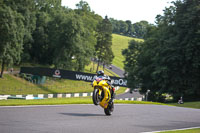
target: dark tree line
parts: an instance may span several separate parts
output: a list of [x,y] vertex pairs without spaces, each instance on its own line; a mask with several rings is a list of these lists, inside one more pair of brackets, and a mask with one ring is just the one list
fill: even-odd
[[110,18],[110,22],[112,23],[112,32],[118,34],[126,36],[140,38],[144,38],[145,35],[147,31],[148,27],[150,27],[154,25],[147,22],[148,21],[143,21],[137,22],[133,24],[132,23],[130,20],[124,21],[120,20],[116,20],[112,18]]
[[[39,0],[0,0],[0,61],[2,68],[0,77],[2,77],[5,65],[20,64],[18,63],[28,62],[48,65],[57,68],[72,70],[83,71],[85,66],[89,64],[92,58],[99,58],[101,62],[111,64],[113,57],[111,46],[112,44],[111,40],[112,38],[112,26],[110,22],[107,18],[104,19],[99,15],[92,12],[87,2],[81,0],[77,5],[77,9],[73,10],[69,8],[61,6],[61,0],[47,0],[43,1]],[[99,56],[99,52],[103,53],[102,57]]]
[[141,87],[141,92],[145,94],[150,89],[150,93],[149,100],[158,101],[163,101],[163,94],[171,94],[176,102],[182,95],[184,100],[200,100],[200,9],[200,5],[199,0],[179,0],[174,3],[173,1],[174,5],[164,10],[164,16],[159,15],[156,19],[157,25],[153,27],[148,28],[144,43],[137,42],[133,41],[129,43],[129,48],[123,51],[123,55],[126,57],[125,64],[125,69],[128,74],[127,78],[129,87],[134,88]]

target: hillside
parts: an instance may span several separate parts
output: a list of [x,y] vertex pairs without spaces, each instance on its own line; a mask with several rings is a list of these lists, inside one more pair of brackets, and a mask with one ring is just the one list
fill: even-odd
[[[92,92],[92,88],[90,84],[92,84],[90,82],[78,81],[69,80],[65,79],[59,79],[51,78],[47,77],[46,83],[41,85],[33,84],[33,83],[26,80],[24,78],[28,76],[20,76],[19,78],[19,75],[15,76],[11,74],[4,74],[3,78],[0,78],[0,94],[37,94],[62,93],[67,93],[86,92]],[[91,69],[93,65],[91,64],[85,68],[85,72],[91,73],[95,73],[95,69],[93,72],[90,72],[90,68]],[[105,70],[106,75],[113,76],[114,76],[112,73],[107,70]],[[31,66],[31,64],[26,64],[26,66]],[[20,68],[15,68],[15,70],[18,70]],[[37,66],[41,66],[37,64],[34,64]],[[96,68],[96,63],[94,67]]]
[[[52,93],[65,93],[84,92],[89,92],[93,91],[89,83],[81,81],[61,80],[52,80],[51,78],[47,80],[47,82],[43,85],[36,85],[18,77],[12,75],[6,74],[5,74],[3,79],[0,78],[0,94],[37,94],[41,93],[45,94]],[[123,69],[123,62],[124,58],[121,53],[123,49],[127,48],[128,46],[128,42],[133,39],[135,39],[135,38],[128,37],[115,34],[113,34],[113,43],[112,47],[115,57],[113,61],[114,65]],[[92,64],[91,64],[85,68],[85,72],[90,72],[91,67],[92,69]],[[109,70],[105,70],[106,75],[115,76]],[[122,87],[121,88],[119,92],[116,93],[123,93],[126,88]],[[15,71],[16,70],[20,69],[18,67],[16,68],[14,67]],[[140,41],[142,39],[136,39]],[[27,65],[28,64],[24,65],[27,66]],[[93,67],[96,68],[96,67],[97,66]],[[30,65],[29,63],[28,66]]]
[[[91,86],[91,82],[78,81],[63,79],[59,79],[51,78],[47,77],[46,83],[41,85],[35,84],[24,79],[10,74],[4,74],[4,78],[0,78],[0,95],[12,94],[13,95],[18,95],[24,94],[22,95],[29,94],[51,94],[68,93],[87,92],[92,92],[93,90],[93,88]],[[123,93],[126,89],[126,87],[119,87],[121,88],[117,91],[115,92],[118,94]]]
[[[25,76],[26,75],[21,76],[17,74],[15,75],[11,74],[7,73],[9,74],[4,74],[3,78],[0,78],[0,95],[10,94],[14,95],[23,94],[48,94],[67,93],[87,92],[91,92],[94,90],[93,89],[90,82],[78,81],[63,79],[59,79],[47,77],[46,81],[44,84],[40,84],[40,85],[32,83],[31,81],[26,80],[24,79],[29,79],[27,75]],[[94,71],[92,72],[90,72],[90,68],[91,69],[93,65],[91,64],[85,68],[85,72],[91,73],[95,73]],[[110,76],[114,76],[113,73],[108,70],[105,70],[105,74]],[[120,87],[121,89],[116,93],[122,93],[124,92],[126,88],[124,87]],[[96,63],[94,67],[96,68]],[[30,65],[29,63],[28,67]]]
[[124,65],[123,63],[124,59],[123,55],[122,54],[122,50],[128,48],[128,45],[129,41],[134,40],[132,39],[139,41],[143,41],[143,39],[140,39],[129,37],[124,36],[116,34],[113,34],[112,37],[113,37],[112,40],[112,49],[115,57],[113,61],[113,65],[114,65],[122,69],[123,69]]

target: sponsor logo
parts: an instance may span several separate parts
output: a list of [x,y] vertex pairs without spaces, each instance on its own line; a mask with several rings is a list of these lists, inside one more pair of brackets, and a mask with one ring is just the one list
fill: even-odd
[[[90,81],[94,81],[92,80],[96,79],[96,76],[92,76],[84,75],[76,74],[76,79],[79,80]],[[127,80],[123,79],[114,79],[112,80],[113,84],[113,85],[118,86],[127,86]]]
[[92,77],[94,76],[82,75],[76,74],[76,79],[79,80],[92,81],[94,80],[96,76]]
[[55,70],[55,72],[53,76],[53,77],[60,78],[61,78],[60,71],[61,70]]
[[116,79],[112,80],[113,84],[116,85],[123,86],[127,86],[127,80],[123,79]]

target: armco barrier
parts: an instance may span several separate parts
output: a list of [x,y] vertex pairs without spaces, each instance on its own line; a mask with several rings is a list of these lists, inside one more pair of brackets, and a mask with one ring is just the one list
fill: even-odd
[[36,94],[20,95],[0,95],[0,100],[13,99],[28,99],[26,100],[31,99],[38,99],[53,98],[64,98],[79,97],[83,97],[92,96],[92,92],[88,93],[74,93],[58,94]]
[[[20,95],[0,95],[0,100],[15,99],[24,99],[28,100],[35,99],[39,99],[54,98],[64,98],[79,97],[83,97],[92,96],[93,93],[91,92],[87,93],[73,93],[57,94],[36,94]],[[144,99],[140,98],[126,98],[122,99],[116,99],[119,100],[124,100],[137,101],[141,101]]]

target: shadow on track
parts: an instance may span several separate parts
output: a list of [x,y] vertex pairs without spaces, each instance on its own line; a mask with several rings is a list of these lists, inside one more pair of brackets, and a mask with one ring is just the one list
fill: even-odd
[[106,116],[103,114],[94,114],[80,113],[59,113],[59,114],[72,116],[76,116],[81,117],[79,116],[84,117],[89,117],[92,116],[90,117],[95,116]]

